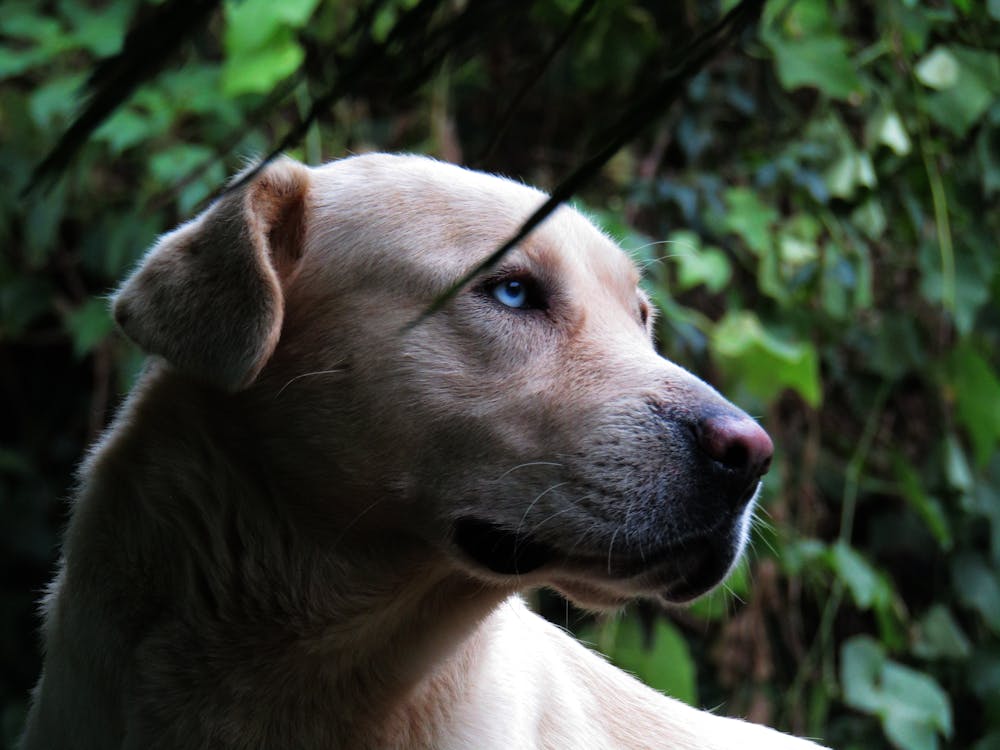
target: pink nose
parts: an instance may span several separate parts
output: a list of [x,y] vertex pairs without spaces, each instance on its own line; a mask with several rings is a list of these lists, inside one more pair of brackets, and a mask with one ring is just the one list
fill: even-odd
[[753,420],[748,417],[716,416],[702,421],[698,430],[698,442],[702,450],[713,459],[728,468],[743,472],[754,477],[760,477],[768,471],[773,453],[773,444],[767,433]]

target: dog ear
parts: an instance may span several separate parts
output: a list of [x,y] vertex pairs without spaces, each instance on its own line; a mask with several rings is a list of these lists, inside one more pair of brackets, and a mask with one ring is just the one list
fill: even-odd
[[227,194],[192,221],[161,237],[115,295],[113,307],[115,319],[126,335],[147,352],[160,355],[178,369],[233,392],[252,383],[275,349],[280,333],[284,311],[283,284],[294,271],[302,252],[309,169],[286,157],[267,166],[254,179]]

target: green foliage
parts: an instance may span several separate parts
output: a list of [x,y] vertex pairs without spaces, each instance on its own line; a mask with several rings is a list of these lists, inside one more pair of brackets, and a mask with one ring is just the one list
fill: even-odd
[[950,739],[953,733],[951,706],[947,695],[938,683],[927,675],[887,658],[884,648],[875,640],[866,636],[858,636],[846,642],[841,650],[841,683],[844,689],[844,700],[849,706],[879,717],[886,734],[894,746],[903,750],[933,750],[938,747],[938,734]]
[[[723,589],[644,628],[637,617],[585,623],[581,630],[617,663],[683,700],[762,718],[842,748],[997,748],[1000,744],[1000,257],[1000,2],[771,0],[757,35],[692,81],[679,107],[613,160],[581,200],[645,268],[644,287],[663,311],[657,330],[664,353],[707,378],[765,422],[778,448],[754,536],[756,552]],[[0,355],[6,417],[0,433],[0,558],[12,581],[0,593],[0,742],[12,743],[38,663],[31,600],[48,578],[73,466],[139,368],[140,356],[114,335],[103,299],[156,236],[197,212],[246,157],[276,143],[367,41],[385,42],[413,0],[380,3],[370,25],[351,37],[358,1],[230,2],[97,131],[55,189],[23,201],[18,191],[77,111],[79,87],[97,60],[118,51],[130,20],[151,8],[138,0],[38,3],[7,0],[0,29]],[[598,145],[591,140],[665,58],[721,11],[714,3],[600,2],[547,69],[536,67],[578,6],[574,0],[537,0],[507,35],[471,26],[468,51],[449,59],[425,85],[384,93],[413,70],[387,71],[328,110],[292,155],[316,161],[374,147],[433,153],[549,186]],[[531,81],[493,155],[483,157],[510,102]]]
[[661,619],[655,622],[649,633],[644,633],[639,620],[633,618],[605,620],[598,628],[586,629],[579,634],[586,641],[592,642],[618,666],[666,694],[692,705],[698,705],[696,677],[696,669],[687,641],[682,633],[668,621]]

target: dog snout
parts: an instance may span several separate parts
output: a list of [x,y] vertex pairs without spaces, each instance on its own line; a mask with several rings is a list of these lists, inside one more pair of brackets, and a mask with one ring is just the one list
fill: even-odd
[[767,433],[753,419],[745,415],[716,415],[704,419],[697,425],[696,432],[697,444],[704,453],[724,467],[744,475],[748,479],[755,480],[766,474],[769,469],[773,452],[773,443]]

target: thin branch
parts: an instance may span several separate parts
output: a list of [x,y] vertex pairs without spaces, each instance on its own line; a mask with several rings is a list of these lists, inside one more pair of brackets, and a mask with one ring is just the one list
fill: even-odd
[[527,95],[549,68],[557,55],[565,46],[595,5],[595,0],[582,0],[573,13],[566,27],[526,77],[522,85],[508,105],[490,141],[476,162],[481,164],[487,161],[493,154],[505,135],[516,113]]
[[574,195],[601,170],[606,163],[626,144],[633,140],[650,122],[664,113],[683,92],[688,82],[759,17],[764,0],[742,0],[737,6],[680,52],[672,72],[657,86],[638,98],[619,120],[601,135],[605,145],[581,164],[553,190],[551,195],[522,225],[517,232],[479,264],[457,281],[434,301],[421,315],[407,326],[412,328],[440,309],[480,273],[492,267],[545,220],[557,208]]
[[143,19],[133,24],[126,35],[121,52],[100,62],[85,84],[90,100],[50,152],[35,168],[27,185],[22,191],[22,198],[43,185],[50,186],[67,167],[89,138],[140,85],[155,76],[185,40],[206,22],[221,0],[167,0]]
[[339,73],[335,82],[323,95],[314,100],[309,112],[282,138],[278,145],[240,178],[226,188],[225,192],[237,190],[252,180],[272,161],[301,140],[318,117],[351,90],[365,71],[376,67],[387,58],[389,49],[398,39],[406,37],[415,29],[425,29],[442,0],[421,0],[418,4],[404,13],[395,24],[386,39],[381,43],[366,39],[359,50],[352,57],[347,67]]
[[[230,155],[245,138],[247,132],[259,127],[281,102],[305,81],[307,65],[303,65],[289,78],[277,86],[258,104],[242,118],[242,126],[220,147],[171,186],[150,202],[150,206],[154,209],[160,208],[186,188],[202,177],[217,163]],[[352,24],[343,35],[340,43],[329,45],[326,54],[320,55],[319,65],[327,65],[344,46],[350,43],[353,38],[364,30],[370,28],[374,17],[387,0],[373,0],[367,5],[360,9]],[[210,199],[215,200],[218,195],[212,195]],[[223,187],[220,195],[228,189]]]

